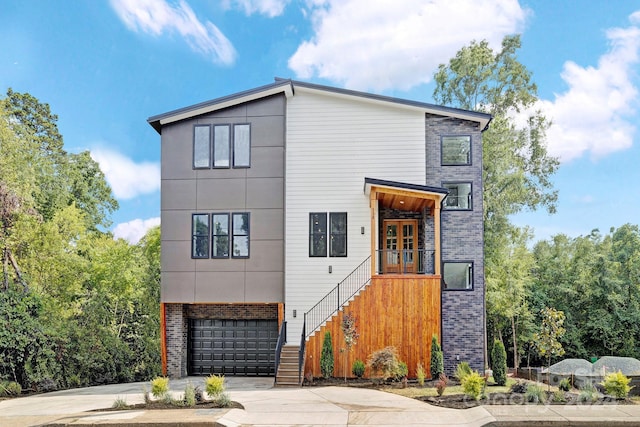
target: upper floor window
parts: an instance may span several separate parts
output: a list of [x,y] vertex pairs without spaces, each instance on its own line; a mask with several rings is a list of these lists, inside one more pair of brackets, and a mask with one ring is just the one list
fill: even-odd
[[212,216],[212,258],[229,258],[229,213],[214,213]]
[[250,167],[251,161],[251,137],[250,124],[239,124],[233,125],[233,132],[231,131],[232,125],[226,125],[213,125],[213,135],[211,135],[211,125],[198,125],[194,126],[193,161],[193,168],[229,168],[232,166],[235,168],[246,168]]
[[463,261],[465,262],[443,262],[443,274],[444,290],[473,290],[473,262]]
[[321,213],[310,213],[309,218],[309,257],[327,257],[327,248],[330,257],[347,257],[347,212],[335,212],[329,213],[323,212]]
[[209,258],[209,214],[192,214],[192,258]]
[[210,168],[210,126],[206,125],[198,125],[194,127],[193,159],[193,168]]
[[472,184],[469,182],[458,182],[456,183],[443,183],[443,187],[449,190],[449,193],[445,199],[444,204],[444,210],[472,210]]
[[232,258],[249,258],[249,229],[250,225],[249,218],[249,213],[232,213]]
[[461,135],[459,136],[441,136],[441,164],[445,166],[454,165],[471,165],[471,135]]

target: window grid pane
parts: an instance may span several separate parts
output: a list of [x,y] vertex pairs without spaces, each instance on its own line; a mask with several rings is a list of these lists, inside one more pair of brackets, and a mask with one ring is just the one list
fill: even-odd
[[467,135],[465,136],[443,136],[441,140],[442,161],[442,165],[467,165],[471,164],[471,137]]
[[193,168],[210,168],[210,126],[195,126],[194,131],[193,163]]
[[232,257],[237,258],[249,258],[249,213],[234,213],[232,216]]
[[234,125],[234,167],[250,167],[250,126],[246,124],[242,125]]
[[310,213],[310,219],[309,228],[310,232],[309,247],[309,257],[327,257],[327,243],[326,239],[327,233],[327,213]]
[[330,249],[329,253],[330,257],[347,257],[347,213],[330,213]]
[[192,258],[209,258],[209,214],[192,214]]
[[223,125],[221,126],[214,126],[214,167],[228,168],[230,164],[230,129],[228,125]]
[[212,214],[212,235],[213,239],[212,244],[212,257],[217,258],[229,258],[229,214]]

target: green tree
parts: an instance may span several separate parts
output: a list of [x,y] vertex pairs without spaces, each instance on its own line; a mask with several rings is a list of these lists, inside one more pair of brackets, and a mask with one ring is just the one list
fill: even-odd
[[[547,307],[540,312],[542,317],[541,332],[534,334],[534,340],[539,352],[541,356],[547,358],[547,367],[549,370],[552,356],[562,356],[565,352],[560,341],[565,332],[563,326],[565,318],[564,313],[553,308]],[[550,391],[550,373],[548,369],[548,386]]]
[[430,370],[431,378],[434,380],[438,378],[444,372],[444,368],[443,353],[436,334],[433,334],[432,338],[431,349]]
[[501,341],[495,339],[491,354],[492,364],[493,378],[498,385],[503,386],[506,384],[507,378],[507,370],[506,353],[504,345]]
[[331,334],[329,331],[326,331],[323,341],[323,347],[322,345],[320,364],[321,372],[324,378],[329,378],[333,375],[334,367],[334,361],[332,341]]

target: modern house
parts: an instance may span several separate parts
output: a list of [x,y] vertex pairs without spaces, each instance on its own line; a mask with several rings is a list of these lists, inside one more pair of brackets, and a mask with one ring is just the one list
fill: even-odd
[[[274,375],[281,348],[295,352],[296,382],[304,375],[320,376],[319,356],[325,330],[332,332],[337,375],[350,374],[354,359],[366,360],[371,352],[393,344],[413,377],[418,363],[429,369],[431,334],[437,334],[443,347],[446,371],[451,371],[459,361],[467,361],[475,369],[485,368],[485,293],[483,251],[482,134],[492,118],[486,114],[278,78],[271,84],[151,117],[147,120],[161,136],[161,231],[161,297],[163,365],[171,377],[216,373],[228,375]],[[349,354],[339,352],[344,345],[340,323],[345,312],[354,316],[360,338]]]

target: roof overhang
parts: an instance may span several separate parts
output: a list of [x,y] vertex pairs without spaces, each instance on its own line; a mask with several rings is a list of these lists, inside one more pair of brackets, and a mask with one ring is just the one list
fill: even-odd
[[378,200],[380,206],[397,210],[419,212],[428,207],[433,213],[433,208],[440,205],[442,201],[450,191],[444,188],[377,179],[365,177],[364,188],[364,193],[369,196],[373,200]]
[[209,113],[244,103],[267,97],[276,94],[283,93],[288,98],[293,96],[293,89],[291,81],[280,80],[272,84],[246,91],[208,101],[191,106],[150,117],[147,122],[160,134],[162,126],[182,120]]

